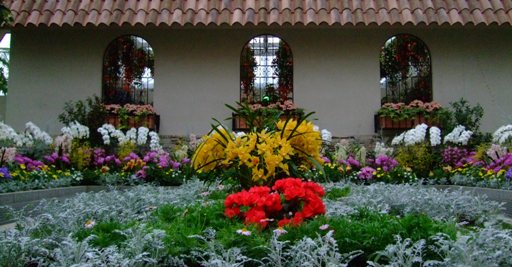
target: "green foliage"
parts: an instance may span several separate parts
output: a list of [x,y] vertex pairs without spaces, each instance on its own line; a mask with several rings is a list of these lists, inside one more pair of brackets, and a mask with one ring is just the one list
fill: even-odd
[[185,179],[189,178],[188,174],[184,173],[180,170],[172,170],[174,169],[166,170],[156,165],[151,164],[145,169],[146,177],[147,182],[155,182],[159,185],[166,186],[178,186],[182,184]]
[[[360,209],[357,213],[344,217],[333,217],[329,218],[321,216],[316,219],[306,223],[299,227],[287,229],[288,233],[282,236],[282,240],[296,241],[305,236],[313,237],[317,234],[325,233],[329,230],[334,230],[334,237],[337,241],[340,253],[345,253],[357,250],[361,250],[364,252],[363,256],[366,260],[374,253],[385,248],[389,244],[394,243],[394,236],[399,234],[403,237],[411,238],[412,240],[427,239],[431,236],[440,233],[444,233],[454,239],[458,230],[455,224],[438,222],[423,214],[411,214],[401,217],[386,214],[382,214],[364,209]],[[328,225],[328,230],[322,230],[319,228],[323,225]]]
[[332,200],[336,200],[340,198],[346,197],[349,195],[350,195],[351,190],[349,186],[342,188],[335,187],[326,192],[325,198]]
[[214,229],[230,229],[222,231],[229,235],[229,231],[235,234],[237,229],[240,229],[245,226],[240,222],[229,221],[224,215],[224,206],[220,201],[211,205],[204,206],[198,205],[194,205],[184,208],[171,205],[165,205],[158,208],[154,214],[156,221],[153,227],[157,227],[165,230],[167,235],[165,241],[170,255],[177,256],[184,254],[189,254],[195,249],[202,246],[198,239],[190,238],[191,235],[200,235],[206,228],[210,227]]
[[7,94],[8,88],[8,79],[7,74],[9,67],[9,52],[7,51],[0,51],[0,92],[4,94]]
[[93,146],[100,146],[103,144],[102,137],[96,130],[101,127],[104,123],[107,115],[107,112],[101,100],[98,96],[92,96],[84,100],[70,101],[65,103],[64,108],[64,113],[59,114],[58,118],[60,122],[67,125],[72,122],[77,121],[81,124],[89,127],[90,131],[90,141]]
[[479,132],[479,128],[481,120],[484,114],[483,108],[479,103],[475,106],[471,106],[468,101],[462,98],[455,102],[451,102],[450,105],[452,112],[453,128],[458,125],[463,125],[469,130],[473,131],[475,133]]
[[400,146],[397,151],[396,159],[400,165],[407,168],[411,168],[416,175],[420,177],[428,177],[434,163],[434,157],[432,152],[427,144],[416,144],[414,145],[404,146]]
[[11,13],[9,9],[5,7],[4,3],[0,4],[0,27],[4,27],[12,23],[13,22],[13,18]]
[[92,159],[92,150],[89,145],[85,144],[81,144],[73,142],[72,147],[72,149],[70,155],[70,160],[73,167],[77,170],[82,170],[88,167],[89,166]]
[[237,102],[237,108],[227,104],[225,105],[233,112],[235,117],[244,120],[248,127],[250,132],[259,132],[266,128],[268,132],[276,130],[276,125],[280,118],[283,112],[277,108],[262,108],[255,110],[252,109],[248,103],[243,103]]
[[134,223],[122,223],[115,221],[108,221],[104,222],[100,222],[90,229],[82,229],[75,233],[74,236],[79,242],[90,236],[94,234],[94,238],[91,240],[91,244],[97,247],[104,248],[111,246],[119,246],[126,240],[126,236],[121,231],[132,227]]
[[[440,232],[455,238],[457,231],[455,224],[438,222],[423,214],[410,214],[402,217],[374,212],[362,208],[357,213],[344,217],[318,217],[297,227],[285,228],[288,232],[279,238],[294,243],[305,237],[314,237],[318,234],[324,234],[329,230],[335,230],[334,237],[338,243],[340,252],[345,253],[360,249],[365,252],[365,258],[394,242],[394,236],[398,234],[413,240],[425,239]],[[207,229],[214,229],[217,233],[217,240],[225,247],[240,247],[245,255],[259,260],[266,256],[266,252],[262,248],[267,245],[272,233],[271,229],[263,231],[252,226],[244,226],[241,221],[227,219],[223,214],[224,206],[218,202],[207,206],[193,205],[185,208],[171,205],[163,205],[154,212],[154,222],[150,227],[165,229],[167,235],[165,239],[168,251],[172,255],[189,254],[195,249],[201,248],[203,244],[196,239],[190,238],[191,235],[200,235]],[[339,197],[347,195],[351,189],[347,188],[329,191],[328,195]],[[246,236],[239,235],[236,231],[245,227],[252,235]],[[328,224],[328,229],[321,231],[320,226]]]

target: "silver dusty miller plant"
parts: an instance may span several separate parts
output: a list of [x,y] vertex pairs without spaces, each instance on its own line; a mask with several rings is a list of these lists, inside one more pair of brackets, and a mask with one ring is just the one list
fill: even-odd
[[379,183],[372,184],[367,186],[358,186],[353,184],[338,183],[334,184],[327,184],[326,189],[337,187],[342,188],[348,186],[351,188],[351,193],[348,197],[335,201],[325,200],[328,209],[327,213],[331,216],[347,214],[358,208],[366,208],[383,213],[388,213],[394,211],[402,214],[419,213],[423,213],[435,219],[447,221],[454,221],[467,220],[481,223],[494,220],[503,210],[503,204],[487,200],[486,196],[476,196],[462,190],[450,191],[438,190],[434,188],[426,187],[419,185],[410,185],[406,184],[398,185]]

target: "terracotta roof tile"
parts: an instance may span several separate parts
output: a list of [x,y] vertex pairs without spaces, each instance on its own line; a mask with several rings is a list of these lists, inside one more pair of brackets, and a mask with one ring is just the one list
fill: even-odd
[[3,0],[13,15],[15,28],[31,25],[46,26],[126,25],[149,25],[147,24],[174,26],[195,25],[324,25],[368,25],[419,24],[432,25],[453,24],[468,25],[512,25],[512,0],[281,0],[114,0]]

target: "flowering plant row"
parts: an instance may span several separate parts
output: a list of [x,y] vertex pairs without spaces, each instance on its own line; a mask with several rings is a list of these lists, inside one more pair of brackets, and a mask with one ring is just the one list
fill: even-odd
[[153,106],[148,104],[144,105],[128,104],[123,105],[115,104],[108,104],[104,106],[106,110],[106,111],[112,114],[126,114],[139,115],[143,115],[156,114],[156,112]]
[[307,219],[313,218],[314,216],[324,214],[326,210],[323,202],[321,198],[326,194],[323,189],[319,184],[312,182],[305,182],[298,178],[284,178],[276,181],[273,187],[263,186],[254,186],[247,191],[245,190],[229,195],[224,202],[225,208],[225,215],[229,218],[237,217],[243,219],[246,224],[255,224],[264,229],[270,224],[276,224],[280,227],[287,225],[298,225]]
[[384,117],[388,117],[394,120],[398,120],[411,119],[418,115],[422,115],[426,117],[435,117],[439,112],[440,114],[443,110],[442,106],[436,102],[423,102],[419,100],[414,100],[408,104],[402,103],[387,103],[383,104],[381,108],[377,111],[377,115]]
[[173,185],[180,184],[184,178],[191,176],[191,172],[188,145],[177,146],[173,154],[164,150],[160,144],[158,134],[143,127],[133,128],[125,132],[106,124],[98,129],[103,139],[103,147],[90,147],[88,140],[89,134],[89,128],[76,121],[61,129],[62,134],[53,139],[46,133],[42,131],[33,123],[27,123],[24,133],[17,133],[8,125],[0,123],[0,166],[2,170],[0,174],[0,182],[11,181],[28,181],[37,176],[56,180],[60,178],[74,177],[73,183],[97,184],[102,175],[115,174],[117,180],[130,179],[135,183],[142,182],[155,182],[165,185]]

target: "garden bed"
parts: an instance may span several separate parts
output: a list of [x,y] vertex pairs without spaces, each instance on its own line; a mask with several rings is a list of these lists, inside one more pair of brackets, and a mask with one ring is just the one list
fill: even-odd
[[[286,266],[298,266],[302,264],[350,264],[347,266],[367,266],[366,260],[376,261],[380,264],[406,264],[408,260],[437,261],[450,265],[466,262],[479,263],[495,263],[497,267],[512,264],[509,256],[512,251],[512,232],[503,229],[499,220],[501,205],[497,203],[461,190],[442,190],[416,185],[393,185],[378,183],[366,186],[344,183],[325,184],[327,213],[296,227],[285,227],[279,236],[274,229],[259,230],[252,226],[245,226],[241,220],[231,219],[223,216],[223,203],[227,192],[213,185],[207,188],[201,182],[192,181],[180,187],[135,186],[128,189],[94,192],[85,192],[66,199],[42,199],[38,206],[15,213],[18,226],[0,235],[0,246],[9,249],[0,251],[0,265],[7,262],[22,265],[52,265],[69,266],[74,264],[148,266],[196,264],[206,266],[216,264],[246,266],[275,266],[280,263]],[[437,246],[446,257],[433,257],[427,245]]]

